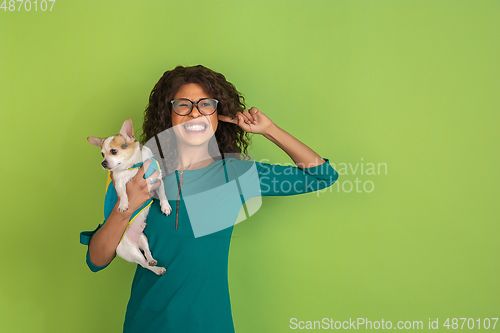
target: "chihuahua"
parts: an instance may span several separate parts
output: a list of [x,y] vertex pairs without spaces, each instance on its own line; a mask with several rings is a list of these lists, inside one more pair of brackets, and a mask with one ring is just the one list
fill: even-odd
[[[104,169],[113,172],[114,185],[120,202],[118,209],[121,213],[128,210],[128,199],[126,189],[126,183],[130,181],[137,173],[142,162],[153,156],[150,149],[140,144],[135,138],[131,119],[127,119],[124,123],[118,135],[112,136],[107,138],[87,137],[88,142],[101,148],[101,153],[104,158],[101,164]],[[165,268],[156,266],[157,262],[151,255],[147,238],[143,231],[146,226],[145,221],[149,211],[150,206],[148,206],[132,219],[121,240],[116,249],[116,254],[120,257],[129,262],[136,263],[147,269],[151,270],[158,275],[162,275],[166,272]],[[160,185],[156,191],[160,200],[160,204],[162,213],[169,215],[172,209],[166,196],[160,168],[157,168],[160,173],[156,181],[160,181]],[[153,159],[151,159],[152,163],[158,163]]]

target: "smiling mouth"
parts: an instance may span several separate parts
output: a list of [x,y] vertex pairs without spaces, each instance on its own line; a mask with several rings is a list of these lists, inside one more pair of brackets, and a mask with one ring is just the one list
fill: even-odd
[[199,123],[197,124],[184,124],[183,127],[187,133],[204,133],[208,125],[207,124],[203,124]]

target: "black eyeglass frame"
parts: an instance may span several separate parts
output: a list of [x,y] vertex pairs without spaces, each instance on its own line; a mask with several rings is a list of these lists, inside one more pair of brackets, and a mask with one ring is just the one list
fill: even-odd
[[[205,116],[209,116],[216,112],[217,110],[218,105],[219,101],[213,98],[203,98],[195,102],[185,98],[182,98],[170,101],[173,111],[180,116],[186,116],[190,114],[193,110],[195,105],[199,112],[201,114]],[[215,101],[215,109],[212,113],[208,114],[203,113],[199,108],[198,103],[206,99]],[[189,112],[185,114],[180,114],[175,110],[174,103],[179,100],[183,100],[188,101],[191,103],[191,108]]]

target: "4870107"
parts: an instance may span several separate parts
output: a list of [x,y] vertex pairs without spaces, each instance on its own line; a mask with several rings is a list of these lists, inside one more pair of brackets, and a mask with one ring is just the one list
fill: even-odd
[[[27,0],[4,0],[0,7],[2,9],[6,12],[7,11],[16,11],[16,7],[18,11],[32,11],[30,10],[39,11],[52,11],[54,5],[56,0],[33,0],[35,1]],[[51,2],[50,7],[48,6]]]
[[447,318],[445,322],[443,323],[443,327],[454,329],[472,329],[476,328],[481,329],[495,329],[496,324],[499,318],[484,318],[482,321],[481,318],[476,319],[470,318]]

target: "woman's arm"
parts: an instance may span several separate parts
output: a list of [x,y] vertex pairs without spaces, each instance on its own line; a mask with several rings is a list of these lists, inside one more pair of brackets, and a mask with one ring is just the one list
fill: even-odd
[[[95,232],[90,240],[89,247],[89,256],[93,265],[98,266],[104,266],[110,263],[116,255],[116,249],[127,226],[133,213],[142,206],[145,202],[151,198],[150,192],[159,187],[160,182],[150,185],[147,180],[143,177],[151,161],[146,161],[135,176],[126,186],[129,203],[129,209],[122,213],[118,211],[119,202],[116,203],[112,211],[101,228]],[[157,178],[158,172],[156,171],[151,177],[153,180]]]
[[277,125],[273,123],[265,134],[263,134],[264,136],[274,143],[290,156],[297,166],[301,168],[310,168],[325,163],[325,160],[310,148]]
[[325,160],[310,148],[290,134],[271,121],[272,120],[261,112],[261,111],[254,107],[249,110],[244,110],[242,113],[238,112],[236,118],[232,119],[229,117],[221,115],[218,116],[219,120],[235,123],[247,132],[251,133],[262,134],[288,154],[298,167],[303,168],[310,168],[325,163]]

